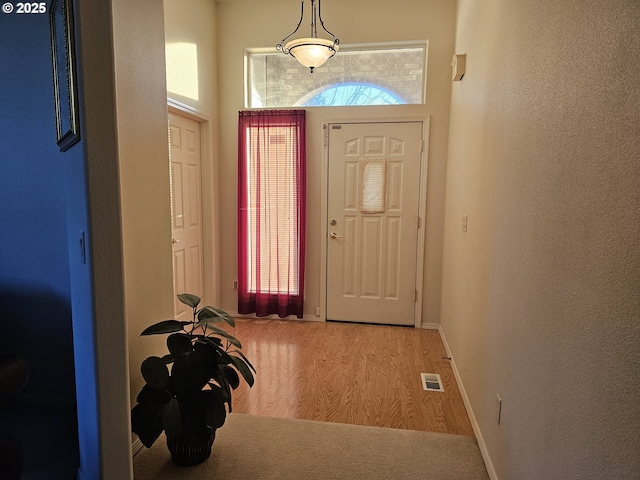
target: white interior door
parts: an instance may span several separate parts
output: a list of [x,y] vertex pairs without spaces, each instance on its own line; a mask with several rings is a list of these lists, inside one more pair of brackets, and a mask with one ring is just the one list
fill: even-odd
[[327,319],[381,324],[414,325],[415,316],[419,201],[423,123],[419,122],[401,123],[329,124],[328,143],[327,260]]
[[[169,112],[169,131],[171,186],[172,239],[173,259],[173,276],[174,294],[189,293],[200,296],[204,295],[202,217],[200,129],[199,123],[194,120]],[[174,298],[175,319],[191,320],[191,310]]]

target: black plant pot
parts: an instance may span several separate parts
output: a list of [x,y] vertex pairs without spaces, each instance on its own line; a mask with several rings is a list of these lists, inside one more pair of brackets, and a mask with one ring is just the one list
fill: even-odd
[[181,443],[178,439],[167,437],[167,444],[173,463],[179,466],[193,466],[201,463],[208,459],[211,454],[212,445],[215,439],[215,435],[216,429],[212,428],[210,430],[210,435],[208,443],[202,446],[194,447]]

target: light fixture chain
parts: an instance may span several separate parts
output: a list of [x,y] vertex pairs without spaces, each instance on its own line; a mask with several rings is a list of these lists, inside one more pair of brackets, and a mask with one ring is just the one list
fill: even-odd
[[311,10],[312,8],[311,22],[310,27],[311,25],[311,37],[313,38],[317,38],[316,16],[316,11],[315,0],[311,0]]
[[276,50],[281,51],[285,54],[289,54],[289,50],[285,48],[284,43],[285,41],[296,33],[300,27],[302,23],[304,15],[304,0],[301,0],[301,12],[299,21],[296,27],[293,32],[292,32],[284,38],[282,39],[280,43],[276,45]]

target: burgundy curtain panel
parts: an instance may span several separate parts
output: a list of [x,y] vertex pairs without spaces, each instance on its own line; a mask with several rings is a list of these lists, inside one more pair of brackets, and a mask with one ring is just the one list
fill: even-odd
[[254,313],[259,317],[276,314],[281,318],[291,315],[303,318],[305,239],[306,179],[306,119],[304,110],[239,111],[238,153],[238,311],[241,315]]

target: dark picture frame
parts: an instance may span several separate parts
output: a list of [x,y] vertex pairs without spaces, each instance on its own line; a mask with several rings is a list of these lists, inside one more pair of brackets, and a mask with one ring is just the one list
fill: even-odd
[[74,29],[73,22],[73,9],[72,0],[52,0],[50,5],[49,16],[51,43],[52,62],[56,136],[57,143],[61,151],[65,151],[75,144],[80,140],[80,135],[78,118],[77,87],[75,60]]

